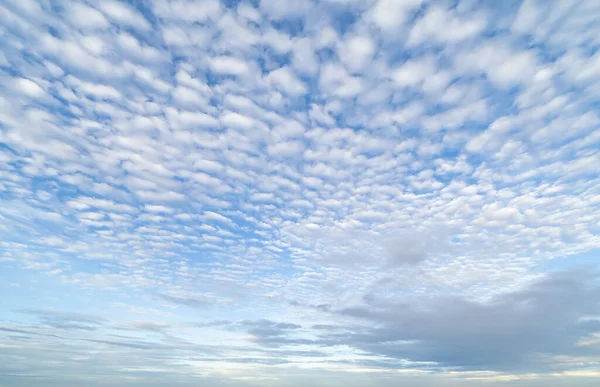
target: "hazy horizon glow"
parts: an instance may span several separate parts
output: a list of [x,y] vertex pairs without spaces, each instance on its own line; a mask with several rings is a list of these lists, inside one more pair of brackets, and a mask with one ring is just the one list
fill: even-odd
[[597,386],[600,380],[600,288],[597,262],[600,246],[600,1],[355,0],[202,0],[5,0],[0,3],[0,387],[128,386],[439,386]]

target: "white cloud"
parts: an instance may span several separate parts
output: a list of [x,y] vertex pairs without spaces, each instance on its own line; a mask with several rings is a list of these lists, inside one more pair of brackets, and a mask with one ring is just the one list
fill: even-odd
[[51,246],[61,246],[65,245],[65,241],[62,238],[54,236],[55,237],[46,237],[41,239],[40,242]]
[[241,2],[243,3],[239,3],[236,10],[238,15],[242,16],[244,18],[257,23],[261,20],[261,15],[258,9],[247,3]]
[[120,23],[145,30],[149,30],[151,27],[149,22],[138,12],[122,2],[111,0],[103,0],[98,3],[99,9],[112,19]]
[[538,1],[532,0],[524,0],[520,6],[511,28],[517,32],[526,33],[530,32],[539,24],[540,20],[539,20],[543,15],[540,11],[540,5]]
[[275,0],[260,0],[260,8],[266,15],[275,20],[280,20],[288,18],[298,17],[302,16],[311,9],[311,0],[299,0],[292,3],[285,3]]
[[411,30],[407,42],[408,46],[415,46],[429,40],[440,43],[457,43],[474,37],[480,34],[486,26],[485,15],[477,14],[468,18],[461,17],[455,11],[445,9],[437,6],[433,6],[428,9],[423,17],[419,19]]
[[311,40],[306,38],[295,40],[293,48],[293,54],[292,65],[295,70],[302,73],[313,75],[318,71],[319,65]]
[[301,154],[305,148],[305,146],[302,142],[298,141],[290,141],[286,142],[281,142],[268,146],[268,153],[273,156],[289,157]]
[[[187,87],[182,86],[178,86],[171,92],[176,101],[181,104],[182,107],[193,107],[203,106],[207,105],[207,99],[202,95],[195,90]],[[195,116],[199,113],[190,113]],[[183,113],[184,115],[187,113]]]
[[228,224],[232,224],[232,220],[220,214],[216,213],[212,211],[206,211],[198,217],[202,220],[209,221],[215,221],[221,223]]
[[145,208],[145,210],[150,212],[157,213],[166,213],[168,214],[173,212],[173,210],[172,208],[160,205],[146,205]]
[[[172,124],[185,128],[198,127],[212,128],[216,128],[220,126],[218,120],[210,115],[201,112],[189,111],[185,110],[167,109],[167,117]],[[196,101],[195,99],[192,101]]]
[[370,18],[375,24],[385,31],[393,30],[401,27],[409,17],[410,12],[412,11],[422,3],[422,0],[378,0],[370,11]]
[[321,90],[325,93],[334,95],[343,98],[355,97],[357,95],[363,90],[363,83],[361,78],[352,76],[341,66],[333,63],[330,63],[323,66],[320,74],[319,83]]
[[212,160],[207,160],[199,159],[201,160],[196,160],[193,165],[200,170],[205,171],[209,173],[219,173],[223,171],[224,170],[224,166],[220,163],[216,161]]
[[158,191],[139,190],[134,193],[142,200],[152,202],[162,202],[181,201],[186,199],[186,196],[180,193],[172,191],[162,191],[156,192]]
[[320,49],[333,47],[339,39],[338,34],[335,29],[330,26],[326,26],[319,30],[316,39],[316,48]]
[[202,6],[198,6],[193,1],[187,0],[158,0],[153,5],[153,11],[160,17],[172,20],[180,20],[188,23],[201,22],[205,22],[212,19],[216,19],[221,14],[221,4],[217,1],[211,0],[203,1]]
[[109,27],[109,23],[102,13],[98,11],[98,10],[80,2],[72,2],[67,5],[67,13],[69,22],[73,23],[80,28],[85,29],[92,29],[97,28],[101,29]]
[[268,29],[263,37],[265,44],[269,45],[273,50],[279,54],[286,54],[292,49],[293,43],[290,36],[275,29]]
[[146,61],[153,62],[162,59],[160,51],[153,47],[149,46],[143,44],[134,37],[129,34],[121,32],[118,37],[118,42],[123,49],[126,54],[131,56],[142,61]]
[[[109,384],[135,376],[139,384],[197,383],[199,374],[208,385],[240,381],[261,385],[316,384],[328,379],[337,385],[385,385],[474,384],[482,378],[529,378],[528,382],[552,386],[560,372],[562,385],[578,383],[566,373],[594,371],[592,324],[574,322],[597,310],[593,270],[554,281],[559,268],[574,269],[576,262],[592,262],[600,245],[598,183],[599,147],[597,21],[600,9],[594,2],[453,3],[391,0],[368,1],[238,2],[163,0],[144,2],[92,0],[65,2],[63,8],[45,1],[9,0],[0,5],[0,85],[0,259],[4,276],[42,298],[7,298],[3,305],[10,315],[2,361],[26,385],[34,368],[39,385],[63,385],[62,373],[76,385],[97,385],[76,366],[90,361]],[[518,327],[552,303],[562,312],[530,326],[543,327],[544,341]],[[520,316],[516,325],[473,323],[470,330],[461,315],[490,315]],[[85,315],[79,304],[101,311],[102,317]],[[546,291],[571,297],[568,308]],[[485,343],[486,352],[464,343]],[[109,356],[93,357],[100,345]],[[432,328],[441,315],[446,323]],[[585,352],[576,343],[589,343]]]
[[535,55],[532,51],[514,51],[510,48],[500,43],[494,43],[490,44],[484,44],[475,50],[465,54],[457,63],[457,67],[466,69],[468,71],[475,70],[486,74],[490,81],[500,87],[509,87],[523,83],[532,79],[537,70],[537,61]]
[[16,85],[17,89],[26,95],[32,98],[40,98],[45,96],[46,94],[43,88],[33,81],[29,79],[21,78],[16,81]]
[[81,90],[86,94],[94,96],[99,98],[112,99],[119,99],[122,97],[119,91],[114,88],[113,87],[101,84],[96,84],[85,82],[81,82],[77,84],[77,90]]
[[376,48],[374,43],[368,36],[353,36],[346,39],[339,49],[341,61],[344,63],[351,72],[359,72],[365,69],[366,66],[369,65],[375,53]]
[[274,87],[294,96],[305,94],[307,91],[306,85],[294,74],[294,72],[287,67],[283,67],[272,71],[266,76],[266,81]]
[[513,129],[510,120],[506,118],[500,118],[489,126],[487,130],[473,138],[466,144],[466,149],[471,152],[480,152],[488,150],[491,150],[500,146],[507,132]]
[[401,87],[414,87],[419,85],[434,74],[436,71],[436,67],[434,59],[430,57],[422,58],[410,60],[404,63],[398,68],[392,72],[391,77],[395,84]]
[[103,210],[128,213],[133,213],[137,212],[137,209],[129,205],[125,204],[116,203],[110,200],[93,198],[91,197],[81,197],[67,202],[67,205],[74,208],[78,210],[84,210],[90,208],[98,208]]
[[243,131],[249,130],[257,126],[259,123],[253,119],[242,114],[226,111],[220,118],[222,123],[225,127],[229,127]]
[[211,69],[218,74],[235,75],[239,75],[238,76],[246,74],[250,69],[246,62],[237,58],[228,56],[222,56],[210,59]]

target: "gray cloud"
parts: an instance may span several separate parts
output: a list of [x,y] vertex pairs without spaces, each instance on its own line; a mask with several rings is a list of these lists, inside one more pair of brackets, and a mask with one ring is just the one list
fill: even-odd
[[323,263],[338,266],[370,266],[377,265],[392,269],[397,267],[416,266],[428,259],[441,253],[448,253],[451,247],[448,242],[449,231],[438,228],[418,231],[409,229],[382,234],[364,233],[351,231],[332,236],[321,236],[324,245],[340,243],[343,239],[345,246],[327,254],[323,258]]
[[332,306],[328,304],[316,304],[306,303],[294,300],[291,300],[287,302],[292,306],[303,307],[304,307],[317,310],[323,312],[328,312],[331,310]]
[[167,335],[167,331],[171,328],[171,325],[167,323],[148,321],[134,321],[132,324],[135,329],[139,330],[159,333]]
[[268,319],[261,319],[257,320],[248,320],[232,321],[220,320],[193,324],[198,327],[215,327],[219,326],[230,330],[239,331],[244,331],[253,337],[253,342],[259,345],[267,347],[278,347],[282,345],[289,345],[310,344],[314,341],[305,339],[292,337],[295,332],[302,328],[302,326],[294,323],[273,321]]
[[419,264],[428,258],[430,254],[439,252],[442,246],[447,245],[444,234],[439,232],[426,233],[408,232],[404,232],[385,239],[383,243],[387,257],[387,262],[389,266],[415,265]]
[[254,337],[254,340],[257,344],[269,347],[277,347],[283,345],[287,345],[308,344],[313,342],[309,340],[290,337],[293,333],[295,331],[301,328],[301,326],[296,324],[283,322],[277,322],[265,319],[259,320],[242,320],[235,325],[238,327],[242,327],[248,333]]
[[233,322],[226,320],[216,320],[214,321],[210,321],[198,323],[193,324],[195,325],[195,326],[200,328],[211,327],[223,326],[231,324]]
[[266,319],[251,321],[253,320],[243,320],[237,323],[237,325],[249,328],[247,332],[254,334],[258,336],[273,336],[280,335],[285,332],[301,328],[301,326],[293,323],[277,322]]
[[[291,362],[285,359],[269,358],[263,358],[243,357],[238,358],[228,358],[227,361],[232,363],[251,364],[276,365],[288,364]],[[210,358],[200,358],[194,359],[195,361],[206,362],[215,362],[222,361],[222,358]]]
[[340,328],[339,326],[328,324],[316,324],[311,327],[312,329],[321,330],[335,330]]
[[37,309],[22,309],[17,312],[28,314],[35,315],[43,325],[49,326],[55,328],[65,330],[86,330],[90,331],[95,330],[106,324],[106,319],[96,316],[76,313],[52,311]]
[[578,347],[577,342],[592,333],[600,331],[598,322],[581,322],[582,317],[600,314],[600,291],[597,272],[574,271],[554,273],[524,289],[498,296],[488,302],[478,302],[456,297],[439,297],[419,302],[390,302],[379,299],[375,296],[365,297],[365,305],[339,310],[340,314],[376,322],[378,327],[343,334],[327,336],[331,343],[347,344],[373,353],[401,359],[436,362],[443,366],[454,366],[472,369],[490,369],[514,371],[540,369],[548,367],[541,359],[541,355],[599,355],[600,351],[597,347]]
[[165,301],[173,304],[185,306],[193,308],[199,308],[206,307],[210,305],[210,301],[204,298],[192,297],[181,297],[164,294],[160,294],[159,297]]

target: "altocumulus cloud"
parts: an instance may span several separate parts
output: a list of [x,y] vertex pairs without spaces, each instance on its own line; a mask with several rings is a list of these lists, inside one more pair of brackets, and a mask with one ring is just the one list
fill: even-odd
[[600,378],[600,293],[596,259],[600,241],[600,119],[597,112],[600,86],[600,3],[592,0],[534,0],[503,2],[424,0],[221,1],[9,0],[0,3],[0,317],[0,386],[210,385],[301,386],[312,384],[332,386],[400,385],[477,386],[511,382],[529,386],[595,386]]

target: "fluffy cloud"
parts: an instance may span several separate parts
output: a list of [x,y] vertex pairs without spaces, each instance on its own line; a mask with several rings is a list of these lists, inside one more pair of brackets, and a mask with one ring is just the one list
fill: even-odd
[[594,1],[438,2],[425,0],[220,2],[215,0],[99,1],[38,2],[9,0],[0,4],[0,288],[2,297],[0,372],[8,385],[100,385],[97,374],[136,385],[197,384],[303,385],[331,380],[331,385],[474,385],[514,380],[530,386],[585,385],[598,376],[598,279],[593,266],[578,271],[575,266],[593,263],[600,244],[598,92],[600,7]]

